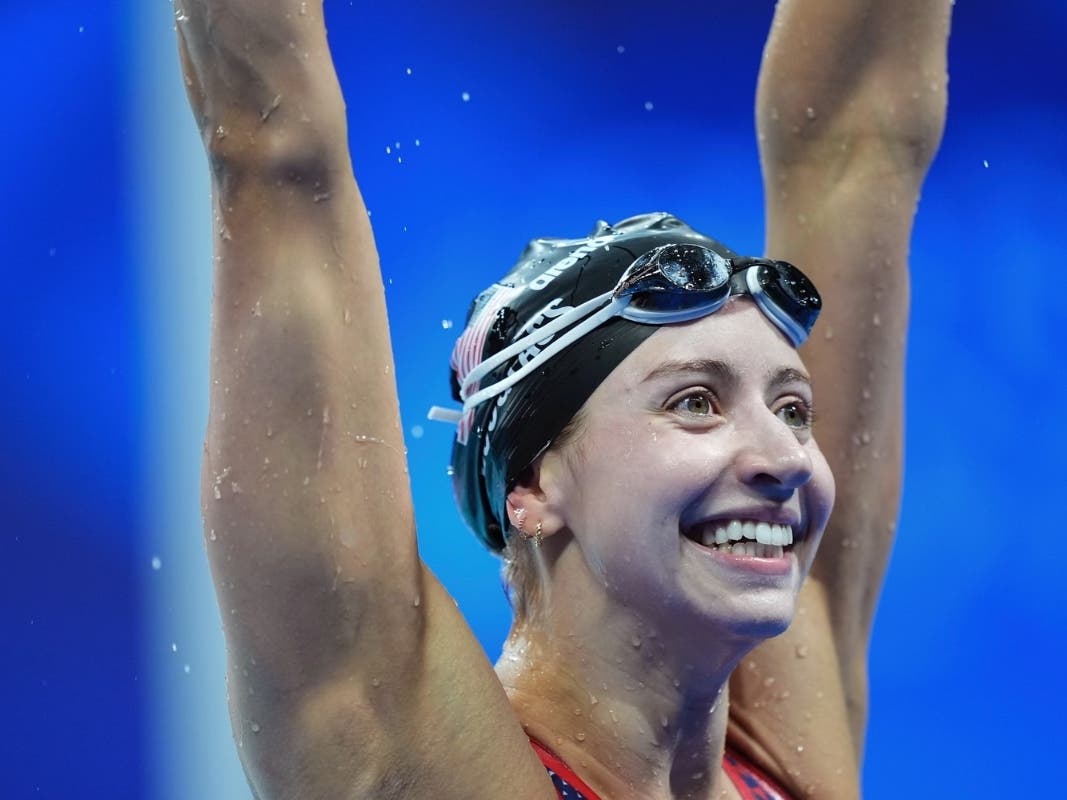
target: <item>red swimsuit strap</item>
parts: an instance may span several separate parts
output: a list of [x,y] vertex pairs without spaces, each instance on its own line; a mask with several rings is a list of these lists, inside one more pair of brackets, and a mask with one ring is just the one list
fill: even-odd
[[742,800],[789,800],[789,795],[771,778],[736,750],[727,746],[723,760],[723,769],[739,792]]
[[559,756],[531,736],[530,743],[544,766],[557,774],[565,781],[577,790],[588,800],[600,800],[599,796],[583,782]]

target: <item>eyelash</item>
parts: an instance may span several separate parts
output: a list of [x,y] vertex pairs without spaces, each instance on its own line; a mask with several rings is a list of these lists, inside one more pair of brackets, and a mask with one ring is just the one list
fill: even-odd
[[[802,413],[804,420],[802,425],[794,428],[796,430],[812,430],[816,418],[814,405],[798,398],[786,402],[775,411],[776,416],[785,409],[791,407],[795,407]],[[795,426],[788,426],[792,428]]]
[[717,412],[717,399],[711,391],[704,389],[693,389],[686,392],[668,405],[669,410],[676,411],[680,410],[680,406],[687,401],[695,398],[699,398],[707,400],[709,407],[707,414],[695,414],[692,412],[681,411],[689,416],[698,417],[710,417]]

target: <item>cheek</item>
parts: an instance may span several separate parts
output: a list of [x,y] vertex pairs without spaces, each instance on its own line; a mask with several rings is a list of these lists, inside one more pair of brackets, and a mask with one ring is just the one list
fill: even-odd
[[813,473],[811,484],[815,504],[820,509],[823,516],[821,521],[824,526],[828,519],[834,503],[836,491],[835,479],[828,463],[817,445],[813,445],[812,459]]

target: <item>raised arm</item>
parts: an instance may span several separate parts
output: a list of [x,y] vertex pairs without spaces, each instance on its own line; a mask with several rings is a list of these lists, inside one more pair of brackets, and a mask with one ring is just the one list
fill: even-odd
[[[258,796],[284,798],[497,796],[517,777],[535,798],[551,791],[492,671],[452,603],[418,558],[381,278],[368,218],[349,162],[344,105],[327,46],[321,0],[177,0],[177,29],[185,79],[211,167],[215,226],[215,260],[210,412],[204,455],[202,493],[206,541],[228,645],[231,718],[247,773]],[[470,787],[471,774],[452,767],[480,758],[491,763]]]
[[[824,294],[825,310],[803,356],[813,374],[819,417],[815,434],[833,469],[838,486],[835,508],[793,626],[788,633],[759,650],[734,682],[734,701],[739,713],[735,733],[758,749],[765,740],[785,743],[760,756],[790,778],[798,794],[815,784],[821,796],[849,794],[848,782],[857,780],[867,716],[867,655],[873,616],[895,530],[901,482],[903,367],[908,307],[908,249],[920,187],[941,139],[947,98],[946,49],[951,0],[780,0],[764,57],[757,97],[757,123],[765,188],[768,253],[800,264]],[[776,720],[761,700],[783,711]],[[763,684],[774,677],[773,693]],[[773,701],[784,692],[788,702]]]

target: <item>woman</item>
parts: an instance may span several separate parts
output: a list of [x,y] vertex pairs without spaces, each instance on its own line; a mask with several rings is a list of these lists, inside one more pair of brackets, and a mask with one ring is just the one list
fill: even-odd
[[[761,72],[757,112],[767,200],[768,251],[801,265],[826,299],[819,334],[797,355],[817,308],[787,294],[804,280],[781,265],[744,260],[665,215],[626,221],[579,242],[541,242],[517,266],[523,293],[570,291],[527,302],[499,290],[482,297],[454,359],[459,414],[455,463],[465,516],[492,546],[507,546],[517,618],[495,674],[453,603],[418,559],[381,282],[371,232],[347,155],[344,108],[328,52],[320,2],[179,2],[178,31],[189,93],[211,163],[217,221],[211,408],[203,482],[207,542],[229,644],[231,711],[249,780],[261,797],[856,797],[866,715],[866,649],[899,496],[901,369],[907,302],[906,250],[919,187],[939,140],[944,115],[947,3],[795,0],[780,3]],[[821,453],[812,435],[812,380],[819,390]],[[834,491],[827,459],[837,475],[836,514],[826,528]],[[778,312],[747,276],[766,274],[764,286]],[[569,350],[556,345],[590,319]]]

